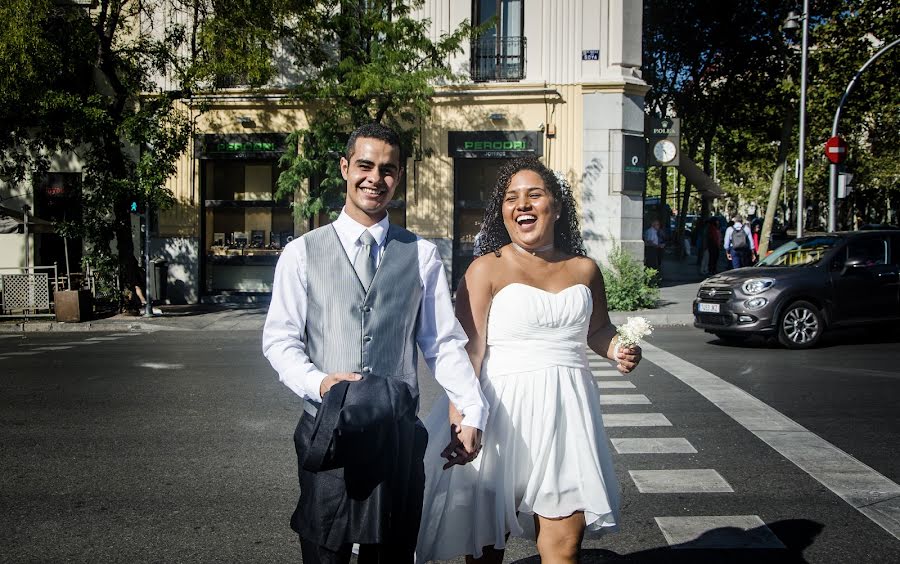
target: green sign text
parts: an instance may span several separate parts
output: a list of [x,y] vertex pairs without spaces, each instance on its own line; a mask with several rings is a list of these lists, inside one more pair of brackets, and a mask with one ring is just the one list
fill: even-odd
[[470,150],[474,151],[485,150],[526,150],[526,144],[524,140],[516,141],[464,141],[464,150]]

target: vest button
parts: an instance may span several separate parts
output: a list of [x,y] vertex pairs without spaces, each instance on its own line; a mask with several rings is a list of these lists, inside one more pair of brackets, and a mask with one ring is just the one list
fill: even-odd
[[371,307],[367,306],[365,306],[362,308],[363,312],[367,312],[365,313],[371,312]]
[[372,337],[367,335],[368,336],[364,336],[363,340],[365,341],[363,342],[368,342],[372,341]]
[[365,366],[367,367],[363,367],[362,372],[366,374],[370,373],[371,371],[371,367]]

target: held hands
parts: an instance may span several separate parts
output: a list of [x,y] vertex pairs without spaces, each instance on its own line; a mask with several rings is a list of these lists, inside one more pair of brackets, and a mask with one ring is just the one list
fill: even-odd
[[321,398],[337,383],[343,381],[358,381],[361,379],[361,375],[354,373],[333,373],[327,375],[322,381],[319,390]]
[[614,354],[615,358],[613,359],[617,364],[617,369],[624,374],[631,372],[638,365],[642,358],[642,351],[640,347],[636,345],[628,347],[617,347]]
[[450,410],[450,442],[440,455],[449,461],[442,467],[445,470],[455,465],[465,465],[476,458],[481,449],[481,441],[482,433],[479,429],[462,424],[462,416],[451,403]]

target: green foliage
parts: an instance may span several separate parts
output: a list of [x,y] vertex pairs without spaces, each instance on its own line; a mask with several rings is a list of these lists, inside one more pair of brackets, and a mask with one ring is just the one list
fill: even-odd
[[[706,0],[661,0],[644,3],[644,77],[652,87],[645,100],[648,113],[668,113],[682,118],[682,150],[710,173],[713,154],[717,156],[717,177],[728,196],[718,204],[734,211],[738,200],[765,205],[778,158],[780,143],[790,143],[789,164],[796,160],[799,134],[800,36],[790,38],[780,29],[789,11],[799,7],[795,0],[751,0],[713,3]],[[828,165],[821,148],[829,135],[838,101],[856,70],[883,45],[899,37],[900,5],[890,0],[820,0],[810,3],[805,196],[813,211],[807,225],[818,228],[827,207]],[[852,146],[848,169],[855,174],[856,192],[841,206],[845,217],[860,211],[870,221],[885,219],[889,205],[900,212],[900,163],[895,154],[900,137],[900,91],[892,86],[900,69],[900,48],[893,49],[864,73],[845,106],[840,128]],[[793,117],[793,132],[783,140],[781,130],[786,117]]]
[[617,243],[613,247],[608,257],[608,266],[601,267],[605,283],[607,300],[609,309],[615,311],[633,311],[638,309],[651,308],[656,306],[659,296],[659,290],[656,282],[657,270],[646,267],[635,259]]
[[319,0],[298,8],[297,16],[286,33],[294,57],[301,65],[305,78],[293,92],[294,99],[304,102],[310,126],[294,133],[289,140],[289,149],[280,163],[285,168],[277,183],[279,197],[291,197],[300,186],[309,187],[306,200],[295,204],[295,213],[301,217],[310,217],[339,203],[344,184],[338,165],[348,135],[356,126],[373,122],[385,123],[400,133],[405,155],[418,154],[419,123],[429,115],[434,85],[453,81],[455,77],[448,64],[449,56],[461,51],[463,43],[474,32],[467,22],[434,42],[429,35],[430,21],[413,18],[413,11],[421,7],[424,0],[374,0],[366,2]]
[[[195,90],[215,86],[223,76],[250,75],[257,84],[272,74],[271,46],[281,3],[260,3],[241,0],[146,0],[139,2],[100,0],[89,10],[73,4],[51,0],[7,0],[0,7],[0,109],[0,183],[27,185],[50,169],[52,157],[77,158],[82,167],[82,221],[68,221],[60,227],[68,237],[82,237],[98,270],[109,269],[107,281],[117,279],[122,286],[134,285],[135,264],[128,203],[133,200],[149,201],[153,209],[165,208],[175,201],[164,185],[190,141],[191,123],[177,102],[191,98]],[[169,17],[173,9],[182,11],[179,17]],[[227,14],[227,18],[214,18],[215,13]],[[213,34],[224,39],[211,41]]]

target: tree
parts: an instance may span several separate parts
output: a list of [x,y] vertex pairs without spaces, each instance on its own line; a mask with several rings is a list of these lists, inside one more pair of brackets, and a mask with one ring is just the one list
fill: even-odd
[[[719,180],[731,196],[756,198],[766,184],[767,170],[777,155],[776,145],[790,93],[786,86],[788,50],[780,33],[781,20],[793,3],[780,0],[758,0],[736,3],[723,3],[704,0],[669,0],[645,3],[644,77],[652,87],[645,100],[648,113],[668,113],[682,118],[683,153],[700,163],[705,172],[710,173],[713,156],[717,156]],[[690,187],[686,186],[679,207],[683,217],[688,207]]]
[[[240,73],[261,85],[271,74],[272,23],[279,15],[279,3],[256,3],[237,0],[101,0],[90,10],[61,0],[9,0],[0,6],[0,78],[0,181],[11,184],[26,182],[48,171],[53,155],[74,154],[82,162],[83,220],[58,226],[63,235],[82,237],[91,251],[85,255],[86,262],[118,283],[121,290],[141,283],[132,241],[129,203],[136,199],[159,209],[172,204],[173,197],[163,184],[175,171],[175,162],[190,142],[191,124],[178,104],[199,89],[211,90],[221,76]],[[177,11],[184,17],[166,17]]]
[[[819,204],[814,222],[822,223],[827,203],[828,167],[822,149],[831,132],[835,110],[849,81],[861,66],[885,44],[900,37],[900,5],[889,0],[851,0],[853,1],[821,3],[818,7],[819,23],[812,32],[815,48],[810,51],[810,76],[808,103],[810,118],[807,153],[810,157],[807,185],[811,187],[808,198]],[[900,71],[900,46],[884,54],[862,75],[844,106],[839,127],[840,134],[850,143],[851,151],[845,167],[854,174],[854,193],[839,204],[838,227],[855,228],[860,223],[897,221],[900,216],[900,165],[897,158],[897,148],[900,143],[900,91],[893,86]]]
[[371,122],[385,123],[401,133],[405,155],[420,154],[417,137],[419,123],[429,115],[434,85],[451,82],[455,77],[449,65],[449,56],[461,51],[463,43],[476,31],[467,22],[433,42],[430,36],[428,20],[414,18],[414,11],[423,5],[423,0],[341,0],[337,2],[323,0],[305,3],[297,12],[293,24],[285,33],[289,47],[306,76],[293,91],[294,98],[305,104],[309,126],[288,136],[288,149],[281,162],[284,169],[277,182],[279,196],[291,196],[302,185],[310,187],[307,197],[295,204],[295,215],[308,219],[332,208],[344,186],[337,163],[348,135],[355,126]]

